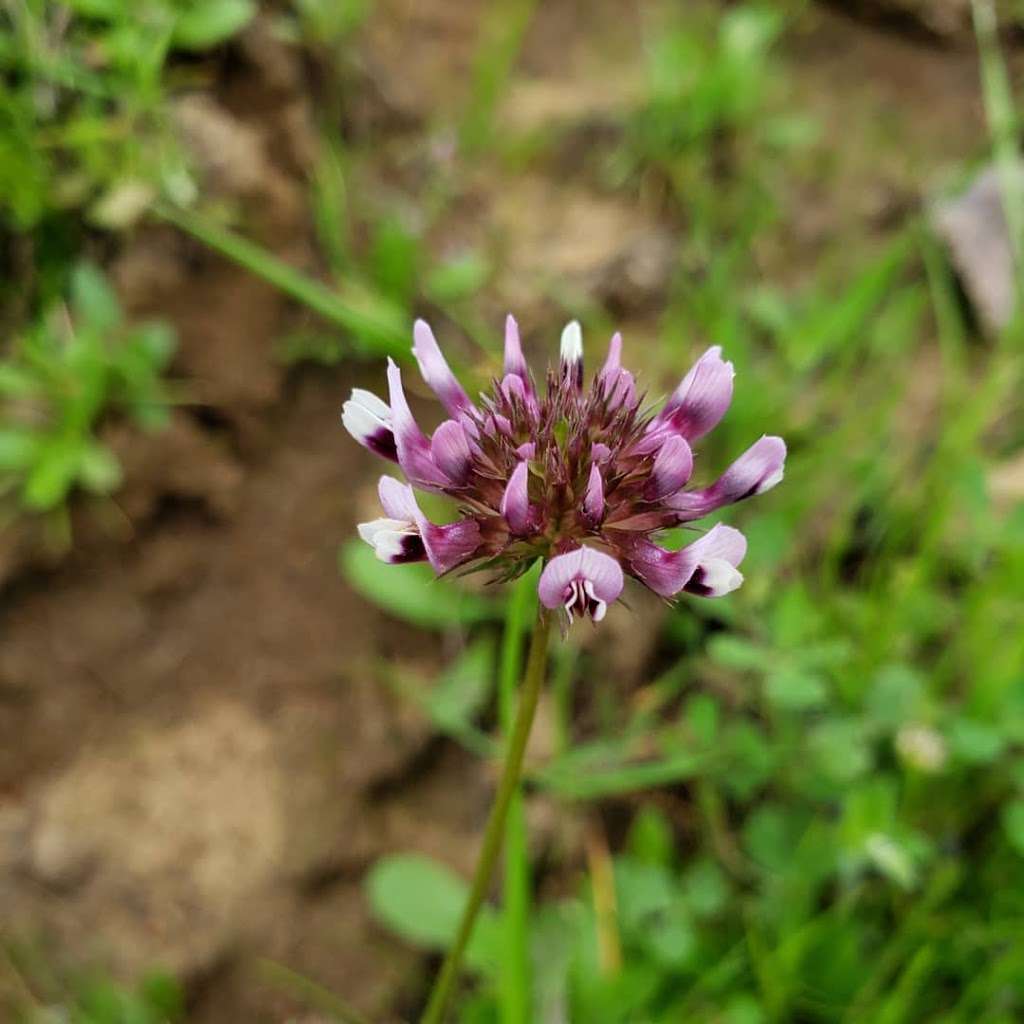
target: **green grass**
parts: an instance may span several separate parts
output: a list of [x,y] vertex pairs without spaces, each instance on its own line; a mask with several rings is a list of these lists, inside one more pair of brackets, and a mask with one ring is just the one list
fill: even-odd
[[102,495],[111,493],[121,483],[121,469],[115,456],[98,435],[102,425],[114,417],[126,418],[149,430],[164,426],[171,394],[161,378],[175,347],[173,333],[164,323],[126,325],[114,293],[99,271],[87,263],[73,270],[69,303],[50,307],[15,340],[8,355],[0,359],[0,500],[13,499],[16,507],[31,512],[47,512],[62,507],[74,487]]

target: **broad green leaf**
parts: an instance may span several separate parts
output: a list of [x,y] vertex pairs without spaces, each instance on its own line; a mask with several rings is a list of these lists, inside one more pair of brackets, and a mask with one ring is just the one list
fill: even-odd
[[484,637],[471,644],[443,674],[426,698],[426,705],[433,719],[443,728],[456,731],[462,730],[472,725],[472,720],[482,708],[493,688],[495,655],[494,644],[490,638]]
[[[365,880],[365,887],[374,913],[379,921],[410,944],[429,950],[445,950],[453,940],[468,893],[468,885],[447,867],[428,857],[416,854],[399,854],[384,858],[376,863]],[[478,972],[491,976],[499,964],[501,934],[498,916],[491,907],[483,906],[466,952],[466,964]]]
[[630,854],[637,862],[657,864],[667,866],[671,864],[674,858],[675,840],[671,826],[663,812],[650,805],[644,805],[633,820],[627,839],[627,848]]
[[40,435],[26,428],[0,426],[0,472],[11,472],[27,469],[35,459],[41,440]]
[[761,730],[750,721],[737,721],[724,730],[721,745],[725,758],[721,774],[722,781],[729,791],[741,799],[747,799],[770,778],[777,759],[777,753],[770,745]]
[[1005,748],[1006,737],[993,726],[976,720],[961,717],[954,720],[949,727],[948,736],[951,751],[964,762],[974,765],[988,764],[996,760]]
[[374,230],[369,257],[373,282],[391,300],[401,303],[407,302],[414,290],[421,256],[421,244],[419,238],[403,224],[399,218],[392,216],[379,222]]
[[719,727],[720,711],[718,702],[709,694],[700,693],[693,696],[686,702],[686,722],[698,741],[705,746],[710,746],[714,741],[717,735]]
[[683,893],[694,914],[699,917],[710,917],[725,909],[730,895],[730,888],[727,878],[716,862],[709,858],[701,858],[687,868],[681,880]]
[[727,668],[742,671],[762,672],[771,661],[770,654],[765,648],[742,637],[727,633],[721,633],[713,637],[708,645],[708,652],[715,662]]
[[179,12],[175,21],[172,40],[175,47],[190,50],[204,50],[222,43],[245,27],[255,14],[256,6],[253,0],[199,0]]
[[103,445],[95,443],[86,445],[81,453],[78,471],[78,480],[85,489],[97,494],[108,494],[118,487],[122,479],[121,466],[112,452]]
[[153,322],[139,325],[132,330],[130,337],[131,345],[137,347],[145,356],[151,369],[156,371],[164,370],[174,353],[177,345],[174,329],[166,322]]
[[881,873],[905,890],[913,889],[917,882],[917,870],[912,856],[903,844],[893,836],[880,832],[876,832],[867,837],[864,848],[868,857]]
[[71,296],[73,313],[92,329],[98,332],[112,331],[121,324],[122,315],[119,303],[113,290],[100,270],[92,264],[83,262],[76,267],[72,275]]
[[866,710],[875,721],[882,725],[894,727],[911,720],[919,713],[924,696],[924,683],[918,671],[906,664],[892,664],[884,666],[879,670],[867,695]]
[[62,503],[74,481],[79,469],[82,452],[81,441],[59,438],[47,442],[39,447],[36,461],[25,480],[22,491],[22,499],[28,508],[39,511],[51,509]]
[[785,667],[770,673],[765,681],[765,694],[769,702],[778,707],[788,710],[799,711],[819,706],[826,702],[827,690],[824,682],[819,676],[793,668]]
[[17,397],[26,397],[38,392],[40,388],[40,382],[37,376],[24,367],[9,363],[0,363],[0,396]]
[[442,629],[467,625],[496,617],[500,612],[496,602],[470,592],[451,579],[435,579],[433,571],[426,563],[407,565],[389,565],[378,560],[369,545],[353,540],[343,545],[339,551],[340,567],[345,578],[356,591],[389,614],[417,626],[435,629]]
[[1024,799],[1017,799],[1005,805],[1002,815],[1002,822],[1005,834],[1016,851],[1024,857]]
[[747,852],[760,867],[769,872],[782,872],[789,863],[793,849],[798,841],[802,830],[801,824],[791,809],[772,803],[763,803],[750,814],[743,827],[743,841]]
[[125,0],[67,0],[67,6],[73,11],[87,17],[114,20],[121,16],[125,10]]

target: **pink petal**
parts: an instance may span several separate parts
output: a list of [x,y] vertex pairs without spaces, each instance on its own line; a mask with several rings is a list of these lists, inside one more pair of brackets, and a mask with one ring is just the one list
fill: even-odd
[[693,467],[693,456],[689,445],[684,438],[678,435],[672,435],[662,445],[654,461],[644,492],[644,497],[649,501],[657,500],[680,489],[690,478]]
[[[384,476],[379,480],[378,491],[383,508],[389,518],[360,526],[360,535],[376,547],[379,559],[394,562],[428,559],[437,573],[444,573],[470,558],[480,543],[479,525],[474,519],[463,519],[448,525],[436,525],[429,521],[419,507],[413,489],[390,477]],[[417,544],[409,539],[399,540],[390,533],[413,532],[422,549],[422,555],[416,558]],[[397,528],[406,527],[405,532]]]
[[589,583],[595,600],[605,605],[614,602],[620,595],[625,583],[621,567],[614,558],[593,548],[581,547],[567,553],[556,556],[549,561],[542,572],[538,586],[539,597],[545,607],[552,609],[564,606],[575,584],[582,586]]
[[461,423],[455,420],[448,420],[439,425],[435,431],[431,440],[431,454],[435,463],[452,482],[458,484],[464,483],[469,474],[472,461],[472,454],[466,433]]
[[436,573],[442,574],[447,572],[472,558],[481,541],[479,524],[474,519],[463,519],[448,525],[436,525],[430,522],[421,514],[418,520],[418,524],[428,558]]
[[378,493],[382,507],[389,518],[414,523],[420,511],[411,487],[389,476],[381,476],[378,483]]
[[521,378],[524,382],[529,380],[529,370],[522,350],[518,325],[513,316],[509,314],[506,319],[505,327],[504,372],[506,376],[511,374]]
[[713,346],[706,351],[692,368],[669,399],[655,422],[659,424],[671,424],[672,429],[692,441],[699,438],[711,430],[721,419],[730,405],[732,397],[734,372],[733,363],[721,360],[721,346]]
[[457,417],[462,411],[473,411],[474,406],[452,372],[440,350],[431,328],[424,320],[418,319],[414,325],[414,345],[412,351],[418,363],[422,376],[444,405],[452,417]]
[[430,442],[417,425],[404,394],[399,367],[389,357],[387,373],[389,388],[389,396],[398,460],[402,469],[410,480],[420,486],[432,489],[440,489],[448,485],[449,480],[433,460]]
[[616,377],[621,369],[622,333],[616,332],[611,339],[606,360],[599,375],[600,379],[605,380],[609,378]]
[[636,538],[631,545],[629,556],[630,567],[634,574],[652,590],[663,597],[670,598],[687,588],[706,596],[720,596],[736,588],[742,581],[742,577],[735,569],[746,553],[746,540],[740,532],[730,527],[719,524],[698,540],[678,551],[669,551],[643,538]]
[[539,408],[532,382],[512,373],[504,377],[500,385],[501,390],[510,401],[518,400],[536,420]]
[[677,512],[681,522],[699,518],[716,509],[767,491],[783,479],[786,445],[780,437],[766,436],[760,439],[733,463],[712,486],[703,490],[680,493],[666,499],[665,505]]
[[603,481],[602,475],[598,465],[595,462],[592,466],[583,505],[584,516],[594,525],[600,524],[604,516],[605,505]]
[[522,460],[517,466],[510,477],[505,489],[501,503],[501,512],[513,534],[526,534],[530,527],[530,511],[528,495],[528,463]]
[[509,419],[503,415],[498,413],[493,413],[487,424],[488,431],[493,434],[499,434],[512,435],[512,425]]
[[628,370],[619,370],[617,377],[607,390],[609,408],[615,409],[624,406],[632,407],[637,403],[635,381],[633,376]]
[[609,555],[595,549],[583,546],[580,550],[583,554],[580,563],[580,574],[583,579],[592,583],[596,594],[599,599],[609,604],[615,601],[621,594],[624,584],[624,577],[622,569],[618,561]]

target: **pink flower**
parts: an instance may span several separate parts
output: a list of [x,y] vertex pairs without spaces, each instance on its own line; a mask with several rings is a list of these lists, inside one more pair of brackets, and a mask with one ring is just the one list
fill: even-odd
[[574,320],[562,332],[558,369],[548,371],[545,394],[541,396],[523,356],[517,323],[507,318],[503,377],[474,403],[449,368],[427,323],[416,321],[413,353],[424,377],[450,415],[429,437],[419,429],[406,400],[399,367],[388,361],[388,402],[357,388],[343,410],[343,425],[370,451],[397,462],[413,487],[448,495],[459,503],[460,520],[444,527],[429,522],[418,507],[411,487],[384,476],[379,495],[386,516],[359,526],[359,533],[385,562],[428,560],[439,574],[459,567],[488,569],[500,580],[515,578],[537,559],[545,562],[538,593],[545,608],[563,608],[569,621],[587,614],[599,622],[622,591],[626,574],[668,600],[684,592],[711,597],[726,595],[743,582],[738,568],[747,550],[744,536],[720,523],[677,552],[656,544],[660,532],[767,490],[782,480],[786,448],[780,437],[761,437],[710,486],[687,490],[694,464],[691,444],[717,425],[731,403],[734,371],[717,346],[704,353],[658,413],[641,410],[633,376],[621,366],[622,336],[613,336],[606,361],[588,389],[584,387],[582,331]]

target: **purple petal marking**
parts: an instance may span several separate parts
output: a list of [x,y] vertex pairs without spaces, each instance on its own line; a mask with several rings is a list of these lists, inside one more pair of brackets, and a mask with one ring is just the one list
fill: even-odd
[[671,435],[662,445],[655,458],[644,492],[644,497],[651,502],[678,491],[690,478],[693,467],[693,456],[689,445],[684,438],[678,435]]
[[604,517],[605,506],[603,480],[599,466],[594,462],[592,466],[583,505],[584,515],[589,522],[594,525],[600,524]]
[[472,454],[465,430],[461,423],[455,420],[448,420],[439,425],[435,431],[431,440],[431,452],[434,462],[453,483],[460,484],[464,483],[469,475],[472,462]]
[[417,529],[403,520],[382,518],[365,523],[358,524],[358,532],[361,538],[373,547],[377,558],[382,561],[391,564],[400,564],[426,560],[427,554],[421,537]]
[[580,615],[589,612],[595,622],[602,621],[608,605],[618,598],[623,588],[624,579],[621,567],[616,559],[595,549],[584,546],[553,558],[546,565],[539,580],[538,591],[542,604],[549,609],[564,607],[571,623],[574,613]]
[[359,388],[353,389],[350,399],[344,403],[342,414],[343,425],[357,442],[376,454],[393,461],[398,462],[397,450],[392,425],[392,416],[390,407],[381,399],[371,392]]
[[374,548],[377,559],[393,564],[425,560],[427,555],[415,521],[420,514],[412,488],[389,476],[382,476],[378,483],[378,493],[386,516],[357,526],[360,537]]
[[421,514],[418,520],[418,524],[427,556],[436,573],[443,574],[472,558],[481,541],[479,524],[474,519],[463,519],[447,525],[437,525],[430,522]]
[[583,348],[581,327],[578,321],[572,320],[563,330],[560,343],[560,362],[563,377],[567,377],[577,388],[582,388],[583,382]]
[[747,547],[746,539],[739,530],[720,524],[689,547],[696,549],[697,565],[693,574],[685,586],[686,591],[700,596],[713,597],[723,596],[738,588],[743,583],[743,577],[737,568],[745,556]]
[[379,559],[396,564],[401,562],[429,560],[435,571],[440,574],[448,571],[470,558],[481,542],[478,523],[471,519],[461,520],[449,525],[437,525],[430,522],[419,508],[412,488],[390,477],[382,476],[377,489],[387,517],[358,525],[360,536],[374,547]]
[[508,480],[501,502],[501,511],[512,533],[519,535],[527,533],[531,522],[528,494],[528,463],[522,460],[517,466]]
[[436,394],[451,416],[456,417],[463,411],[470,412],[474,411],[474,406],[448,365],[428,324],[419,318],[414,324],[414,343],[412,351],[418,363],[423,378]]
[[417,425],[405,396],[401,380],[401,370],[389,357],[387,373],[392,420],[399,463],[409,480],[427,489],[442,489],[451,482],[435,463],[432,455],[430,442]]
[[634,538],[629,551],[630,567],[633,573],[653,591],[663,597],[670,598],[685,590],[705,596],[721,596],[740,586],[743,578],[736,568],[746,553],[746,540],[740,532],[730,527],[719,524],[698,540],[679,551],[668,551],[643,538]]
[[706,489],[689,492],[681,492],[666,499],[664,504],[678,513],[681,522],[699,518],[719,508],[765,492],[783,480],[786,446],[782,439],[774,436],[764,436],[756,442],[728,468],[716,482]]
[[670,424],[673,430],[692,441],[708,433],[723,417],[732,400],[734,370],[733,363],[721,360],[721,346],[713,346],[704,353],[687,374],[652,425]]
[[528,383],[530,378],[529,369],[522,351],[519,328],[517,322],[510,313],[506,318],[505,327],[504,352],[504,374],[516,376]]
[[592,444],[591,452],[591,456],[594,462],[603,463],[607,461],[611,455],[611,451],[610,447],[600,442]]

